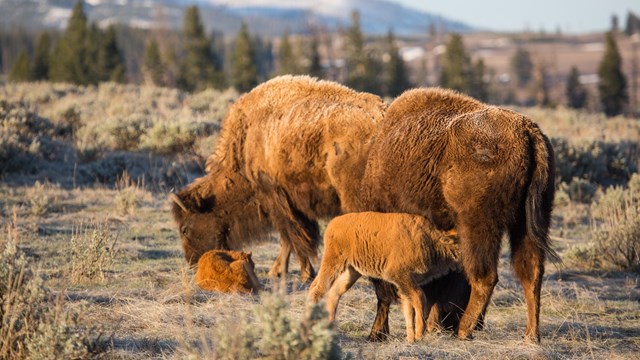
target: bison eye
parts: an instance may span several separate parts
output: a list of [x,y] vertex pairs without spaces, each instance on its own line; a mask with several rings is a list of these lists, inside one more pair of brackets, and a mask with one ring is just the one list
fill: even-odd
[[187,234],[187,227],[182,227],[181,232],[182,235],[186,236]]

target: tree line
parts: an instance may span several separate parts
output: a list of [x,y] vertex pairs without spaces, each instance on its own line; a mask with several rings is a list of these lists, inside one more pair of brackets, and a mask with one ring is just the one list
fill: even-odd
[[[87,85],[105,81],[126,82],[142,82],[159,86],[177,87],[187,91],[200,91],[207,88],[221,89],[232,86],[241,92],[248,91],[259,83],[280,74],[304,74],[339,81],[357,90],[393,97],[414,86],[437,85],[463,92],[481,100],[499,103],[518,103],[515,93],[527,91],[525,104],[554,105],[549,94],[549,76],[544,64],[534,64],[530,52],[520,45],[511,57],[512,87],[500,96],[493,80],[494,76],[481,57],[473,61],[460,34],[449,33],[442,56],[438,58],[436,83],[428,83],[425,60],[414,75],[401,56],[398,42],[392,29],[383,37],[365,37],[361,29],[359,13],[353,11],[350,26],[340,32],[344,45],[340,52],[341,57],[334,54],[330,36],[317,29],[311,29],[309,36],[293,38],[287,31],[276,42],[251,33],[244,23],[232,42],[226,42],[222,34],[212,33],[207,35],[196,5],[185,9],[183,27],[179,33],[167,30],[149,32],[113,25],[103,29],[88,21],[81,0],[74,7],[66,28],[62,33],[43,32],[34,40],[27,34],[19,31],[11,36],[0,34],[0,66],[7,69],[8,54],[14,54],[8,77],[9,81],[29,81],[46,80]],[[598,91],[600,106],[608,116],[623,113],[629,99],[614,30],[606,34],[606,50],[598,70],[600,80]],[[565,85],[566,105],[576,108],[585,108],[588,98],[587,90],[580,80],[579,70],[573,66]],[[640,31],[639,19],[630,12],[624,33],[631,35]],[[323,44],[326,52],[321,56],[320,48]]]

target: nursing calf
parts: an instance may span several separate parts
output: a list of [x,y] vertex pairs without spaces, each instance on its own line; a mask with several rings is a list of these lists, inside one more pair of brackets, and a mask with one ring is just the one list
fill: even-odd
[[[325,232],[324,243],[325,248],[319,273],[310,288],[309,300],[315,303],[328,291],[326,305],[330,320],[334,320],[339,299],[355,282],[362,275],[386,281],[397,287],[406,324],[407,338],[409,342],[421,339],[425,326],[424,321],[431,307],[419,286],[458,269],[457,246],[448,233],[438,230],[423,217],[408,214],[365,212],[344,215],[333,219],[328,225]],[[422,313],[425,308],[427,314]]]

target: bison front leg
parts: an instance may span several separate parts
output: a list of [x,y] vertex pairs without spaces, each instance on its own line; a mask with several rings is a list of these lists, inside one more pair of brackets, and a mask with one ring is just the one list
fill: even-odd
[[378,302],[377,303],[377,310],[375,319],[368,340],[374,342],[384,341],[388,339],[390,332],[388,319],[389,309],[392,302],[397,296],[395,286],[387,282],[377,279],[371,279],[371,281],[374,286]]
[[290,243],[288,240],[283,239],[283,237],[281,234],[280,247],[279,252],[277,257],[272,266],[268,274],[269,277],[279,277],[285,275],[288,271],[289,260],[292,250]]

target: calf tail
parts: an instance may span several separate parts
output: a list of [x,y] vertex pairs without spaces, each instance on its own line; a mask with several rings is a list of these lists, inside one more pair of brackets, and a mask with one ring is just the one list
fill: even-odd
[[529,136],[532,141],[531,148],[533,152],[533,167],[532,177],[529,185],[527,191],[525,203],[525,211],[527,231],[528,235],[546,255],[547,258],[553,262],[562,262],[559,256],[551,246],[549,236],[549,229],[551,221],[551,213],[553,206],[553,202],[555,191],[555,161],[553,149],[549,140],[540,130],[536,124],[531,123],[529,129]]

